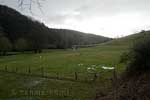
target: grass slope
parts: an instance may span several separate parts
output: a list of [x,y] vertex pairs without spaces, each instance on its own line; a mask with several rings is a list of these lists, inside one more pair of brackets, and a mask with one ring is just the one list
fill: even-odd
[[132,46],[136,41],[145,37],[148,38],[150,37],[150,31],[142,31],[142,32],[130,35],[122,38],[116,39],[115,39],[112,41],[104,43],[106,45],[110,45],[121,46],[119,45],[128,46]]
[[[77,49],[76,51],[70,50],[72,49],[62,50],[52,50],[44,51],[43,53],[39,54],[33,54],[29,53],[14,55],[10,56],[0,57],[0,69],[4,69],[4,66],[8,66],[8,70],[13,70],[17,68],[19,72],[25,72],[30,66],[33,73],[40,73],[40,68],[43,67],[46,73],[52,75],[56,75],[57,72],[61,75],[59,76],[69,77],[73,76],[74,72],[77,72],[83,74],[79,76],[83,79],[86,78],[90,78],[87,73],[87,68],[92,66],[93,65],[97,66],[96,67],[96,72],[98,73],[98,77],[99,81],[97,82],[90,82],[85,83],[54,80],[53,80],[42,78],[27,76],[21,76],[19,75],[2,72],[0,72],[0,99],[13,100],[23,99],[28,100],[27,96],[17,94],[16,97],[12,96],[13,92],[12,91],[14,88],[17,93],[20,89],[27,90],[29,87],[32,91],[33,89],[42,90],[50,90],[54,88],[58,91],[62,90],[63,89],[71,90],[71,96],[57,96],[54,92],[55,96],[30,96],[30,100],[46,100],[44,99],[53,100],[68,100],[72,99],[81,100],[85,100],[93,99],[96,93],[99,89],[104,92],[108,91],[105,87],[106,84],[107,86],[110,85],[110,80],[106,79],[112,77],[112,71],[104,70],[100,68],[103,66],[115,66],[118,71],[120,71],[124,70],[124,69],[123,65],[118,64],[120,57],[120,56],[123,52],[127,51],[130,46],[134,41],[140,37],[140,38],[144,35],[142,34],[136,34],[127,37],[111,41],[112,42],[105,43],[100,45],[96,47],[86,48]],[[149,34],[147,34],[143,36],[149,36]],[[80,67],[79,64],[84,64]]]
[[[47,74],[52,75],[52,76],[57,74],[55,73],[59,73],[61,77],[70,77],[74,75],[74,72],[78,72],[80,76],[78,76],[82,79],[86,78],[90,78],[89,74],[87,74],[87,68],[93,65],[97,65],[97,73],[99,73],[104,76],[99,77],[100,81],[104,82],[102,81],[105,77],[109,77],[110,79],[112,72],[110,71],[106,71],[101,69],[102,66],[114,66],[119,61],[119,57],[121,54],[123,52],[127,49],[122,46],[118,47],[119,46],[97,46],[99,47],[88,48],[84,48],[74,51],[70,49],[66,50],[54,50],[46,51],[40,54],[21,54],[10,56],[0,57],[0,69],[4,69],[4,66],[7,66],[10,71],[15,69],[16,67],[18,68],[18,72],[25,72],[28,68],[30,66],[32,70],[32,72],[36,73],[40,73],[40,69],[42,65]],[[99,87],[103,87],[103,83],[96,82],[90,83],[75,83],[63,81],[59,81],[53,80],[42,79],[43,81],[38,84],[34,85],[34,79],[35,81],[35,82],[41,80],[40,78],[35,79],[33,78],[35,77],[20,76],[12,74],[13,75],[9,75],[9,73],[2,73],[1,71],[0,87],[3,91],[3,95],[2,93],[1,96],[2,98],[7,97],[7,96],[11,98],[10,92],[10,88],[11,90],[21,88],[25,89],[29,87],[28,83],[32,83],[31,87],[29,88],[34,89],[35,87],[42,89],[49,90],[52,88],[57,88],[58,90],[65,89],[70,89],[71,87],[71,93],[72,93],[71,97],[65,97],[61,99],[64,100],[70,100],[70,98],[80,99],[82,100],[94,98],[94,97],[96,93],[96,89]],[[33,100],[35,100],[40,97],[40,100],[44,100],[43,97],[39,96],[36,98],[37,97],[32,97]],[[54,97],[51,97],[53,100],[58,99],[58,100],[61,98],[58,96]],[[121,65],[117,65],[118,69],[122,69]],[[83,66],[79,66],[78,64],[83,64]],[[20,98],[19,94],[17,98]],[[106,80],[109,81],[111,80]]]

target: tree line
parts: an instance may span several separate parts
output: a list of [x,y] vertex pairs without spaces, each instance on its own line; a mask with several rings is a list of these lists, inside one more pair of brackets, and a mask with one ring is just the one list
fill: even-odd
[[63,49],[70,48],[74,45],[82,45],[95,44],[105,42],[111,40],[110,38],[105,37],[97,35],[89,34],[72,30],[63,29],[59,29],[49,28],[47,26],[40,22],[31,18],[21,14],[17,11],[9,7],[0,5],[0,51],[4,56],[7,51],[20,51],[24,52],[25,51],[34,51],[35,53],[39,53],[43,50],[41,49],[54,49],[52,48]]

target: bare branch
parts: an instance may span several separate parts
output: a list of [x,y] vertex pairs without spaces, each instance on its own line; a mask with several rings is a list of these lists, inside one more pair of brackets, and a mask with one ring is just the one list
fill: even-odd
[[41,1],[46,1],[44,0],[18,0],[19,7],[22,9],[23,9],[23,6],[28,6],[30,12],[32,13],[32,8],[34,4],[37,5],[39,10],[43,13],[42,8]]

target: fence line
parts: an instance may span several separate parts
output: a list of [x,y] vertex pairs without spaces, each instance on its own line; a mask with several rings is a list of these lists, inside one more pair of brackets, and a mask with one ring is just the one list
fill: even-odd
[[[3,72],[15,74],[22,75],[30,76],[34,77],[38,77],[51,79],[62,80],[66,81],[81,82],[95,82],[98,78],[98,77],[96,73],[88,74],[89,73],[85,74],[80,74],[79,72],[75,72],[71,74],[68,74],[68,76],[72,76],[71,77],[67,77],[67,75],[62,76],[61,75],[60,73],[56,72],[55,75],[51,75],[53,74],[49,72],[45,72],[44,67],[42,67],[39,69],[39,73],[38,71],[36,75],[36,71],[32,70],[31,67],[29,67],[25,70],[23,70],[23,72],[20,71],[18,67],[17,67],[10,69],[6,66],[5,66],[3,70],[1,67],[0,71]],[[90,75],[91,77],[88,76]]]

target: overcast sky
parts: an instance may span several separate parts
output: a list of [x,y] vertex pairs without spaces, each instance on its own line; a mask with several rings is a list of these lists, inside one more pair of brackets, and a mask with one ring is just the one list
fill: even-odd
[[[26,15],[31,16],[45,23],[47,26],[55,28],[64,28],[76,30],[84,32],[97,34],[105,36],[113,37],[120,36],[124,36],[146,29],[144,30],[150,29],[150,0],[46,0],[42,2],[41,3],[43,7],[42,6],[43,13],[39,10],[36,4],[32,7],[32,10],[33,14],[32,14],[28,11],[29,6],[23,6],[23,8],[24,9],[18,8],[18,3],[15,3],[19,0],[0,0],[0,3],[14,8]],[[26,4],[29,2],[23,2]]]

